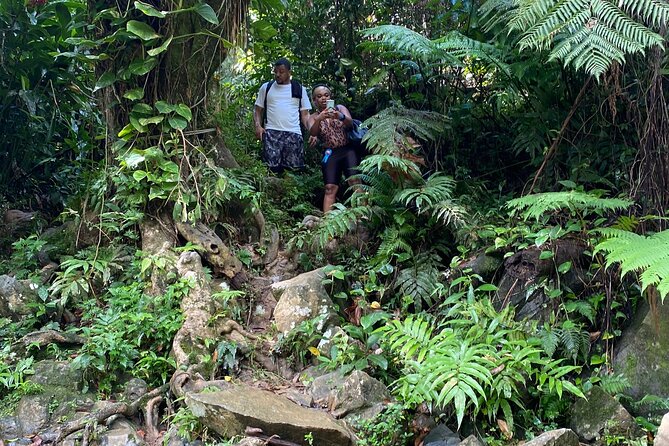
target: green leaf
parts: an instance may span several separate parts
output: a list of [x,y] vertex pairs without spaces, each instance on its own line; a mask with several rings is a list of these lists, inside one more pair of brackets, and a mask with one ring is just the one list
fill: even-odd
[[540,260],[544,260],[553,258],[554,254],[552,251],[548,250],[545,250],[541,252],[539,258]]
[[139,123],[143,126],[147,126],[149,124],[157,124],[163,121],[164,120],[164,116],[154,116],[152,117],[139,119]]
[[263,20],[259,20],[252,23],[251,26],[254,34],[261,40],[268,40],[277,35],[278,31],[272,26],[272,24],[267,21]]
[[369,362],[383,370],[387,370],[388,364],[388,363],[387,359],[383,356],[375,354],[370,354],[372,355],[367,356],[367,358]]
[[137,114],[152,115],[153,113],[153,109],[150,105],[143,103],[139,103],[134,106],[131,112],[131,114]]
[[176,112],[187,120],[190,121],[192,118],[192,113],[190,109],[187,105],[183,104],[178,104],[176,107]]
[[151,26],[146,23],[134,20],[129,20],[126,26],[127,31],[139,37],[145,41],[156,39],[161,37]]
[[158,101],[154,104],[156,108],[160,113],[165,114],[175,111],[176,107],[175,106],[164,101]]
[[134,171],[132,176],[138,182],[147,177],[147,172],[142,170],[137,170],[135,171]]
[[107,87],[111,85],[117,80],[116,75],[112,72],[107,72],[102,75],[98,80],[94,88],[94,92]]
[[132,62],[131,63],[128,68],[131,73],[135,75],[144,75],[151,71],[157,65],[158,61],[156,58],[149,58],[145,59],[139,59]]
[[134,4],[135,8],[139,10],[148,16],[156,17],[165,19],[166,15],[163,11],[159,11],[150,5],[139,1],[135,1]]
[[193,9],[198,14],[207,21],[215,25],[219,25],[219,20],[215,12],[212,7],[205,3],[201,3],[194,6]]
[[176,116],[171,116],[169,117],[168,118],[168,122],[170,126],[174,129],[178,130],[182,130],[186,128],[188,124],[188,122],[184,119],[180,117]]
[[144,89],[140,87],[140,88],[131,89],[124,94],[123,97],[130,100],[138,100],[143,98],[144,96]]
[[570,270],[572,265],[571,261],[568,261],[563,263],[558,266],[558,271],[560,274],[564,274]]
[[123,160],[125,163],[129,168],[133,169],[138,165],[145,160],[145,157],[141,154],[137,152],[133,151],[128,155],[123,158]]
[[163,42],[163,44],[156,48],[151,49],[146,52],[150,56],[155,56],[165,51],[169,46],[173,38],[171,35],[170,37]]

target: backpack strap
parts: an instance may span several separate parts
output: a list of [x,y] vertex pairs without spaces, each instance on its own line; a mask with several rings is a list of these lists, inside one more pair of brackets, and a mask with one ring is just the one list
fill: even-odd
[[263,121],[266,126],[267,120],[267,101],[268,93],[272,85],[274,84],[275,80],[270,80],[267,84],[264,101],[263,117]]
[[[298,99],[298,122],[299,120],[300,108],[301,102],[303,95],[303,90],[302,86],[298,80],[291,79],[291,97]],[[275,80],[270,80],[267,84],[264,101],[263,117],[263,121],[266,125],[267,121],[267,100],[269,91],[271,87],[275,82]]]

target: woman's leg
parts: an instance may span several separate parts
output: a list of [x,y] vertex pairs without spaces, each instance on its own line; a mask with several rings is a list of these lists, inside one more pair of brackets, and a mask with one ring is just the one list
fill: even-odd
[[330,210],[332,206],[335,203],[339,185],[334,184],[326,184],[325,187],[324,193],[323,208],[323,212],[326,213]]

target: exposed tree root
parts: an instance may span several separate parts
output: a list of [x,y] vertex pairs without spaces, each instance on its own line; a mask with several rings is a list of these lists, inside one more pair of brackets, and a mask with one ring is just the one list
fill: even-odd
[[[79,419],[71,421],[60,428],[55,444],[59,444],[64,438],[73,433],[79,431],[95,424],[103,423],[111,417],[115,415],[122,415],[128,418],[135,416],[140,408],[150,404],[155,404],[154,400],[158,397],[160,399],[170,386],[164,385],[147,393],[133,402],[129,403],[125,402],[109,402],[105,404],[97,410]],[[83,436],[86,437],[85,431]]]

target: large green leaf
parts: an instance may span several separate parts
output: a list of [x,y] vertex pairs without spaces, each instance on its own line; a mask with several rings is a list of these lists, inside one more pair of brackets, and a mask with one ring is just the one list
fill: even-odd
[[161,37],[151,26],[146,23],[134,20],[129,20],[126,26],[127,31],[137,36],[141,39],[145,41],[156,39]]
[[197,13],[203,18],[207,21],[215,25],[219,25],[219,20],[215,12],[212,7],[205,3],[199,3],[192,8]]
[[103,88],[105,88],[111,85],[117,80],[116,75],[112,72],[107,72],[102,75],[97,81],[93,91],[97,91]]
[[170,37],[163,42],[159,47],[148,50],[147,52],[149,56],[155,56],[167,50],[173,38],[171,35]]
[[148,4],[144,3],[140,1],[135,1],[134,4],[135,8],[139,10],[148,16],[156,17],[161,18],[165,18],[166,16],[165,12],[156,10],[155,8]]

